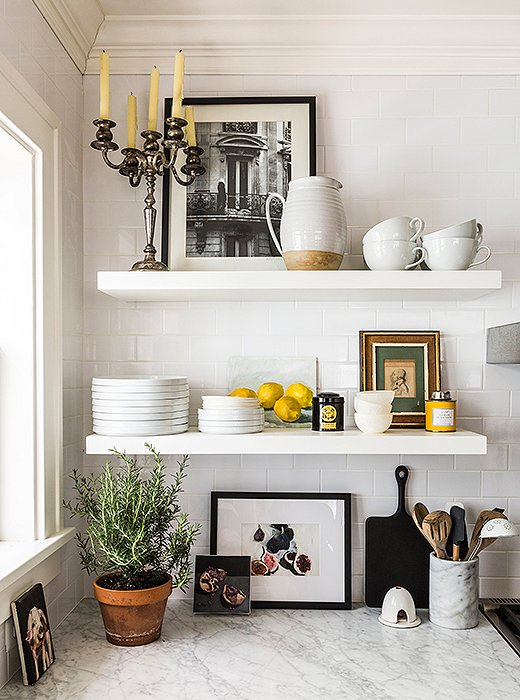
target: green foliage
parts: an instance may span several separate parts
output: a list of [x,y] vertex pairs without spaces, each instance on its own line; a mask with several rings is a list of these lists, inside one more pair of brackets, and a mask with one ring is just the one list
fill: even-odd
[[188,462],[187,455],[179,463],[171,485],[165,483],[165,467],[160,456],[151,445],[146,444],[154,459],[155,465],[146,479],[136,460],[116,450],[112,450],[124,464],[114,469],[108,460],[100,476],[83,476],[75,469],[71,476],[76,497],[74,502],[64,502],[64,506],[75,516],[83,518],[86,524],[86,534],[77,533],[82,567],[89,573],[118,572],[127,588],[134,588],[145,573],[172,574],[173,586],[185,590],[191,578],[190,550],[202,526],[189,523],[187,514],[181,512],[178,499]]

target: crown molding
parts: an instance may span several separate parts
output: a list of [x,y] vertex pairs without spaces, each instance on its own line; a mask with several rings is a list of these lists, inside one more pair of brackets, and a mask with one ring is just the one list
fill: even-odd
[[104,14],[97,0],[81,0],[75,3],[65,0],[32,0],[43,16],[66,51],[81,73],[85,72],[88,57],[95,40],[98,31],[104,19]]
[[106,16],[87,59],[86,74],[96,74],[99,70],[99,53],[103,48],[110,52],[112,74],[147,74],[154,63],[165,73],[172,73],[174,54],[181,46],[187,55],[187,74],[271,74],[275,75],[394,74],[518,74],[520,70],[520,15],[348,15],[337,15],[240,15]]

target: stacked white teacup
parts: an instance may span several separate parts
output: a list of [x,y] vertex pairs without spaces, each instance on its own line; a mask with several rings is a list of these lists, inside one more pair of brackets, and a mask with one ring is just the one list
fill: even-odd
[[393,418],[392,409],[392,404],[395,394],[394,390],[375,390],[373,391],[361,391],[357,392],[354,398],[354,420],[358,429],[365,433],[376,434],[385,432],[390,427]]
[[[491,251],[486,245],[482,245],[483,227],[475,218],[422,236],[422,245],[425,251],[425,262],[430,270],[465,270],[487,261],[491,255]],[[482,251],[486,253],[480,261],[475,261],[476,255]]]
[[418,217],[412,218],[405,216],[400,216],[388,219],[378,223],[367,232],[363,238],[363,256],[368,267],[372,270],[410,270],[420,265],[425,256],[425,250],[416,242],[424,229],[424,221]]

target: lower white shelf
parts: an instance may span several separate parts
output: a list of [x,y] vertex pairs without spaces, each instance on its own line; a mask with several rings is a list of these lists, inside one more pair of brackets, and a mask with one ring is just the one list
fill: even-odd
[[459,430],[453,433],[430,433],[423,430],[411,430],[392,429],[380,435],[369,435],[352,428],[341,433],[324,433],[314,432],[309,429],[266,429],[263,433],[239,435],[216,435],[201,433],[194,427],[186,433],[167,436],[127,437],[89,435],[86,439],[86,453],[91,454],[108,454],[112,448],[131,454],[147,454],[145,443],[149,443],[161,454],[355,454],[487,454],[487,436],[465,430]]

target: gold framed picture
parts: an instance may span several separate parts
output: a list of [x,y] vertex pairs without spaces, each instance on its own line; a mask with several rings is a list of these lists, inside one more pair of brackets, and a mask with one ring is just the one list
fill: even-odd
[[360,331],[360,387],[362,391],[377,390],[393,390],[395,394],[392,409],[394,415],[391,427],[402,428],[425,428],[425,401],[430,398],[432,393],[440,390],[440,331]]

